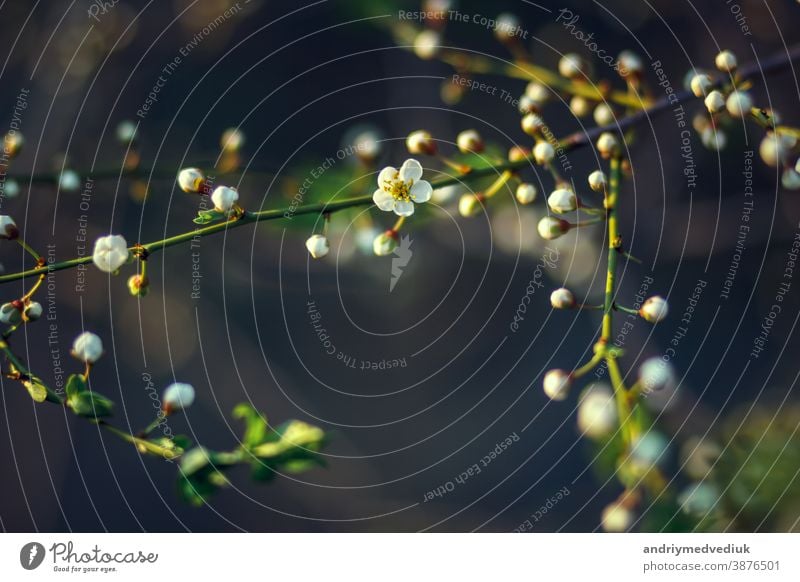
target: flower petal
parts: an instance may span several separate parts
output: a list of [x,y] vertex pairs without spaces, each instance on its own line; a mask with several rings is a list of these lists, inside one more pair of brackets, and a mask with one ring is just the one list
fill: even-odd
[[387,166],[381,170],[378,176],[378,185],[382,188],[385,184],[388,180],[390,182],[394,180],[397,174],[397,169],[391,166]]
[[375,204],[380,210],[387,211],[391,211],[395,206],[395,200],[392,195],[384,190],[379,188],[380,189],[376,189],[373,195],[373,200]]
[[424,180],[419,180],[414,183],[410,190],[410,197],[417,203],[423,203],[431,199],[433,189],[430,183]]
[[394,212],[399,216],[411,216],[414,212],[414,203],[410,201],[399,200],[395,204],[394,208]]
[[416,159],[409,159],[404,162],[399,171],[399,178],[405,182],[409,180],[415,181],[420,179],[422,177],[423,171],[421,164]]

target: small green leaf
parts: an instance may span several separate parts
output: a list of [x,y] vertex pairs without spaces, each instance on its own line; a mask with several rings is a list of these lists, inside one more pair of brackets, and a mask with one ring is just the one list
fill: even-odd
[[225,214],[216,210],[209,210],[205,211],[199,211],[197,217],[193,221],[195,224],[202,225],[208,224],[215,221],[225,218],[226,216]]
[[97,393],[91,391],[87,391],[68,398],[67,403],[74,413],[80,416],[92,418],[99,418],[109,416],[113,413],[114,403],[109,399]]
[[258,446],[266,441],[269,431],[266,418],[248,403],[241,403],[233,409],[233,417],[244,420],[246,427],[242,442],[243,446],[248,449]]
[[48,396],[48,391],[46,387],[42,384],[33,380],[27,380],[23,382],[23,383],[33,400],[38,403],[44,402]]
[[87,391],[87,387],[86,382],[83,376],[78,374],[73,374],[68,377],[66,388],[66,393],[68,398],[71,398],[79,394]]

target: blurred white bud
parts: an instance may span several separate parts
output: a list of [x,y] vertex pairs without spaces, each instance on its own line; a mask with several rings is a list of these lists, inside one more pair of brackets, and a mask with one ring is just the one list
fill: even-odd
[[523,94],[520,98],[518,104],[518,110],[522,115],[526,115],[532,113],[538,113],[540,109],[540,105],[531,98],[526,94]]
[[690,84],[691,90],[694,95],[699,98],[704,98],[708,92],[712,85],[712,80],[707,74],[697,74],[692,77]]
[[598,439],[606,437],[614,433],[618,425],[618,413],[614,393],[610,386],[603,384],[592,384],[580,394],[577,416],[578,429],[589,438]]
[[479,133],[475,130],[466,130],[459,133],[456,140],[458,148],[462,153],[479,153],[485,150],[485,146],[483,140]]
[[665,435],[653,429],[650,429],[635,440],[632,445],[630,455],[632,461],[643,468],[648,469],[667,461],[667,453],[669,446],[669,441]]
[[550,301],[553,308],[558,309],[570,309],[575,307],[576,302],[573,294],[569,289],[561,287],[553,291],[550,296]]
[[783,187],[789,190],[796,190],[800,189],[800,174],[796,169],[792,168],[786,168],[782,174],[781,180]]
[[418,130],[409,134],[406,140],[406,144],[408,151],[412,154],[419,155],[423,154],[428,155],[434,155],[437,150],[437,146],[432,136],[428,131],[422,130]]
[[509,149],[508,156],[509,161],[514,162],[520,161],[524,160],[529,157],[531,152],[523,146],[514,146]]
[[595,108],[593,114],[594,119],[597,124],[602,126],[605,125],[609,125],[613,123],[615,119],[614,113],[611,107],[605,103],[600,103]]
[[386,256],[392,253],[398,246],[397,236],[396,232],[390,230],[376,236],[373,242],[373,251],[376,256]]
[[136,137],[137,127],[136,123],[130,120],[125,120],[120,122],[117,126],[115,134],[118,141],[123,145],[128,145],[134,141]]
[[59,180],[59,185],[60,189],[66,192],[76,192],[80,187],[81,183],[81,179],[78,173],[70,169],[66,169],[61,174]]
[[560,369],[552,369],[545,374],[543,382],[543,388],[546,395],[551,399],[555,401],[562,401],[566,399],[572,384],[572,379],[570,374],[564,370]]
[[581,96],[577,95],[570,99],[569,107],[572,114],[579,118],[584,117],[590,113],[591,109],[591,103],[585,98]]
[[308,238],[305,244],[307,249],[311,256],[315,259],[321,258],[327,255],[329,251],[329,244],[327,238],[324,236],[319,234],[315,234]]
[[220,142],[223,152],[228,153],[237,153],[245,143],[245,137],[243,132],[237,128],[228,128],[221,134]]
[[604,531],[611,533],[619,533],[626,532],[633,524],[635,517],[632,511],[624,506],[617,502],[613,502],[604,508],[601,518],[602,527]]
[[588,182],[590,187],[593,191],[600,192],[604,191],[607,183],[607,179],[605,173],[600,170],[595,170],[590,174],[588,178]]
[[524,94],[540,106],[546,103],[550,97],[550,89],[541,83],[536,81],[530,81],[526,87]]
[[539,141],[533,149],[534,160],[535,159],[537,163],[544,165],[552,161],[554,157],[555,153],[553,146],[549,143],[544,141]]
[[583,60],[577,53],[568,53],[561,57],[558,63],[558,69],[560,74],[565,77],[571,79],[581,76],[585,67]]
[[480,198],[476,195],[471,193],[464,193],[459,200],[459,207],[458,205],[459,214],[464,217],[471,217],[477,215],[481,210],[482,206]]
[[11,158],[16,157],[20,152],[25,142],[24,136],[20,132],[13,130],[9,130],[4,137],[4,145],[5,153]]
[[427,29],[417,34],[414,40],[413,46],[414,52],[419,59],[428,60],[433,59],[438,54],[441,44],[441,38],[439,33],[433,30]]
[[644,361],[641,365],[638,372],[639,382],[644,394],[661,391],[665,389],[675,387],[677,379],[675,371],[672,365],[660,357],[651,357]]
[[715,57],[715,65],[719,71],[731,73],[737,68],[737,60],[734,54],[728,50],[723,50]]
[[717,113],[721,111],[725,108],[726,103],[725,98],[721,92],[717,90],[713,90],[705,97],[704,103],[708,111],[713,114]]
[[14,220],[10,216],[4,215],[0,215],[0,239],[13,240],[17,239],[19,236],[19,230]]
[[191,193],[198,193],[202,191],[205,180],[203,173],[197,168],[184,168],[179,172],[178,181],[179,186],[184,192]]
[[494,31],[495,35],[501,42],[512,39],[519,35],[520,27],[519,19],[514,15],[510,13],[501,13],[496,19],[496,23]]
[[537,198],[538,191],[535,185],[530,183],[523,183],[518,184],[515,194],[516,199],[519,203],[524,205],[532,203]]
[[211,198],[216,210],[223,213],[228,213],[231,211],[238,200],[239,195],[236,189],[225,186],[218,186],[213,192]]
[[624,50],[619,55],[617,61],[619,64],[619,72],[622,77],[626,77],[629,75],[637,75],[642,73],[644,68],[643,61],[639,55],[630,50]]
[[521,121],[521,127],[525,133],[531,136],[536,136],[544,126],[544,121],[541,116],[536,113],[529,113],[523,117]]
[[664,320],[667,316],[669,310],[667,301],[662,297],[657,295],[649,298],[645,301],[639,311],[640,316],[647,321],[651,323],[658,323]]
[[784,133],[768,132],[761,142],[759,152],[762,159],[768,166],[777,167],[780,163],[784,162],[789,152],[796,144],[797,140],[792,136]]
[[103,354],[103,347],[102,340],[96,335],[90,332],[84,332],[74,340],[71,353],[76,359],[88,363],[95,363]]
[[17,197],[20,192],[20,188],[19,184],[15,179],[7,178],[3,187],[2,193],[5,198],[12,199]]
[[549,216],[544,216],[539,222],[537,226],[537,231],[542,238],[546,240],[553,240],[567,233],[570,229],[570,224],[564,220]]
[[22,312],[20,302],[16,301],[5,303],[0,307],[0,323],[13,326],[22,323]]
[[176,411],[182,410],[191,406],[195,399],[195,390],[192,385],[185,383],[174,383],[165,388],[162,398],[162,410],[167,414]]
[[604,132],[599,137],[596,146],[598,151],[603,158],[610,158],[618,149],[618,142],[616,137],[611,132]]
[[753,103],[752,99],[747,92],[738,90],[732,92],[728,97],[726,103],[726,109],[733,117],[743,117],[750,114]]
[[30,301],[25,307],[23,312],[25,319],[30,321],[34,321],[40,318],[43,312],[42,304],[34,301]]
[[561,214],[572,212],[578,208],[578,201],[576,195],[571,189],[561,188],[552,192],[548,198],[548,205],[551,210],[556,213]]
[[705,147],[711,150],[718,151],[724,149],[727,144],[727,136],[723,129],[710,126],[704,128],[701,132],[701,141]]

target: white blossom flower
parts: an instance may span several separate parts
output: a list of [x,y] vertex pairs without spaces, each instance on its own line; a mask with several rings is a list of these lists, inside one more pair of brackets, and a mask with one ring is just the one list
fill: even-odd
[[728,50],[722,50],[715,58],[715,64],[719,71],[731,73],[737,68],[737,60],[734,54]]
[[91,364],[96,362],[103,355],[103,347],[102,340],[96,335],[90,332],[84,332],[75,339],[72,348],[72,355],[79,360]]
[[553,240],[567,233],[570,229],[570,223],[565,220],[560,219],[550,216],[545,216],[538,222],[537,229],[538,232],[541,237],[546,240]]
[[574,307],[576,303],[573,293],[568,289],[563,287],[553,291],[550,296],[550,301],[553,308],[558,309],[570,309]]
[[319,234],[315,234],[308,238],[305,244],[310,254],[314,259],[321,258],[327,255],[329,251],[329,244],[327,238],[324,236]]
[[613,502],[605,507],[602,513],[601,520],[603,530],[610,533],[619,533],[627,531],[634,522],[634,515],[632,511],[618,502]]
[[195,398],[195,390],[191,384],[178,382],[170,385],[164,390],[162,401],[162,409],[168,414],[172,412],[182,410],[191,406]]
[[200,169],[191,167],[193,168],[185,168],[180,171],[178,177],[178,184],[183,191],[189,193],[199,193],[202,189],[205,181],[205,177]]
[[599,137],[596,146],[598,151],[603,158],[609,158],[618,148],[618,142],[616,137],[611,132],[604,132]]
[[23,313],[26,320],[30,321],[34,321],[40,318],[43,312],[43,309],[41,304],[35,301],[30,301],[25,307]]
[[99,238],[95,243],[93,254],[93,262],[102,272],[112,273],[118,270],[129,258],[129,252],[126,240],[120,235],[110,235]]
[[692,77],[690,84],[691,90],[694,95],[699,98],[704,98],[712,85],[712,80],[707,74],[697,74]]
[[515,192],[515,196],[518,202],[524,205],[532,203],[537,198],[538,191],[535,185],[530,183],[523,183],[525,182],[519,184]]
[[585,97],[578,95],[571,97],[569,105],[570,110],[576,117],[581,118],[587,116],[591,110],[591,104]]
[[572,379],[570,374],[564,370],[560,369],[552,369],[545,374],[543,382],[543,388],[546,395],[551,399],[555,401],[563,401],[567,396],[572,384]]
[[409,152],[410,153],[416,155],[434,155],[437,150],[437,145],[432,136],[428,131],[422,130],[418,130],[410,133],[406,140],[406,146]]
[[0,239],[13,240],[19,237],[19,230],[14,220],[10,216],[4,215],[0,215]]
[[743,117],[749,114],[753,105],[752,99],[747,92],[736,90],[729,95],[726,102],[726,108],[731,115],[735,117]]
[[676,380],[676,375],[673,366],[660,357],[651,357],[644,361],[641,365],[638,372],[639,381],[643,393],[647,394],[664,390],[675,386]]
[[662,296],[652,296],[645,301],[639,311],[640,316],[650,323],[658,323],[664,320],[667,316],[669,310],[667,301]]
[[227,214],[231,211],[238,200],[239,195],[236,189],[225,186],[218,186],[213,192],[211,198],[216,210]]
[[485,146],[482,138],[478,132],[474,130],[466,130],[459,133],[456,140],[457,146],[462,153],[479,153],[483,151]]
[[414,52],[419,59],[428,60],[432,59],[438,54],[441,44],[441,38],[439,32],[428,29],[417,34],[414,39],[413,46]]
[[376,256],[386,256],[392,253],[398,246],[397,234],[394,230],[389,230],[376,236],[373,242],[373,251]]
[[709,112],[713,114],[722,111],[726,104],[725,98],[721,92],[717,90],[713,90],[705,97],[704,103]]
[[567,78],[574,78],[580,76],[584,69],[584,65],[583,61],[579,55],[575,53],[568,53],[561,57],[558,63],[558,70],[561,75]]
[[561,214],[568,213],[574,211],[578,208],[578,201],[576,195],[572,190],[564,188],[559,188],[551,193],[548,198],[548,206],[553,212]]
[[393,211],[400,216],[411,216],[414,212],[414,203],[425,203],[431,198],[433,188],[430,183],[421,179],[423,172],[421,164],[416,159],[407,159],[399,169],[390,166],[383,168],[378,177],[378,186],[373,195],[373,201],[380,210],[387,211]]
[[596,106],[594,110],[593,115],[595,122],[599,125],[608,125],[614,122],[615,118],[614,113],[612,109],[607,103],[601,103]]
[[244,145],[245,139],[244,133],[238,128],[227,128],[220,137],[220,142],[223,152],[230,153],[234,153],[240,150],[243,145]]
[[544,165],[552,161],[554,157],[555,153],[553,146],[549,143],[544,141],[540,141],[535,146],[533,150],[534,159],[535,159],[537,163]]
[[595,170],[590,174],[588,178],[588,182],[590,187],[593,191],[600,192],[604,191],[607,183],[607,179],[605,173],[600,170]]
[[613,433],[618,426],[618,416],[615,398],[612,389],[607,384],[592,384],[580,394],[577,416],[578,429],[589,438],[597,439],[605,437]]

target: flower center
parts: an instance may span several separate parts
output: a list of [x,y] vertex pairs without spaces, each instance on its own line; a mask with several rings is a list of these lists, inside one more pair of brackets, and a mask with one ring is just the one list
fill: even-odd
[[412,179],[405,182],[400,179],[396,176],[393,180],[386,180],[384,183],[384,188],[386,192],[390,193],[395,200],[402,201],[410,201],[410,189],[413,184]]

